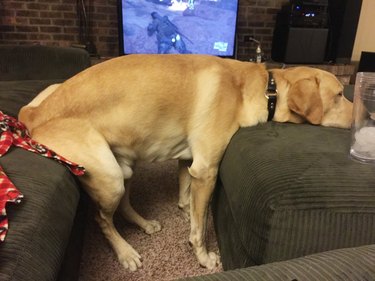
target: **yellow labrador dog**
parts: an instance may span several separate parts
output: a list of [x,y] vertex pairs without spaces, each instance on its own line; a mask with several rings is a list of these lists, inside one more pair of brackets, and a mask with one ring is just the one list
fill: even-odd
[[[159,231],[161,227],[158,222],[142,218],[131,206],[129,200],[129,190],[123,185],[132,175],[135,161],[160,161],[171,159],[180,159],[180,195],[179,206],[186,210],[190,209],[191,231],[189,240],[200,265],[212,269],[218,262],[217,256],[207,251],[205,243],[206,219],[209,201],[215,184],[220,159],[233,134],[241,127],[251,126],[268,121],[268,98],[266,94],[269,75],[264,65],[200,55],[131,55],[113,59],[94,66],[78,74],[61,85],[54,85],[42,93],[20,111],[19,119],[24,122],[35,140],[44,144],[63,156],[86,167],[87,174],[80,179],[98,208],[97,220],[103,232],[115,251],[121,264],[133,271],[141,266],[141,256],[123,239],[115,228],[111,217],[117,209],[124,218],[138,225],[149,234]],[[334,75],[318,69],[299,67],[288,69],[271,71],[277,86],[277,102],[273,120],[279,122],[308,123],[347,128],[351,125],[352,104],[342,96],[343,87]],[[192,160],[190,168],[186,164],[188,159]]]

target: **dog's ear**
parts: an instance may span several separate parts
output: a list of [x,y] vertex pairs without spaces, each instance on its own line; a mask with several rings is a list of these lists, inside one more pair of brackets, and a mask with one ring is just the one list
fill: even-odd
[[321,123],[323,116],[323,106],[321,98],[319,92],[319,85],[317,79],[302,79],[292,84],[288,94],[288,105],[289,109],[299,115],[305,119],[310,123],[316,125]]

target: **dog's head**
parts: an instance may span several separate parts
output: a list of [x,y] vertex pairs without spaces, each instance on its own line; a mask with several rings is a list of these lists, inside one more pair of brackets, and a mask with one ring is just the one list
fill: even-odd
[[322,70],[306,67],[298,67],[288,69],[275,71],[276,81],[280,87],[280,104],[277,108],[274,121],[299,123],[308,122],[312,124],[330,127],[349,128],[351,124],[352,116],[353,104],[343,96],[343,86],[333,74]]

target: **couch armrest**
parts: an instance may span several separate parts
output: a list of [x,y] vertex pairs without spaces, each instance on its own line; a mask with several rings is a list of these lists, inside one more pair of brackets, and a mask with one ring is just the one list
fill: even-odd
[[329,280],[333,281],[346,280],[354,281],[375,280],[375,245],[369,245],[360,247],[341,249],[316,254],[281,262],[277,262],[263,265],[234,270],[202,276],[180,279],[186,281],[213,281],[217,280],[238,281],[296,281]]
[[25,80],[41,80],[64,79],[69,78],[79,72],[90,66],[90,56],[84,49],[73,48],[50,47],[37,45],[29,46],[0,46],[0,80],[4,81]]

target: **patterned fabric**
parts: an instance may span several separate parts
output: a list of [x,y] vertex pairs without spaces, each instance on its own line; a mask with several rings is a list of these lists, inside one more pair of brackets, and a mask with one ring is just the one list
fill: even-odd
[[6,211],[5,207],[8,202],[15,203],[20,203],[23,196],[17,189],[9,179],[4,172],[1,166],[0,167],[0,242],[4,241],[8,228],[8,221],[6,215]]
[[[85,168],[72,162],[57,154],[43,145],[36,142],[37,141],[32,140],[24,124],[23,124],[13,117],[7,115],[0,111],[0,158],[7,153],[12,145],[16,146],[54,160],[66,166],[74,175],[81,176],[85,173]],[[13,203],[20,203],[23,196],[6,175],[2,167],[0,165],[0,242],[4,241],[8,228],[8,220],[6,214],[6,205],[8,202]]]

